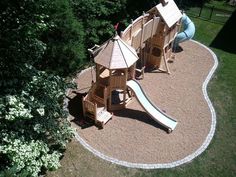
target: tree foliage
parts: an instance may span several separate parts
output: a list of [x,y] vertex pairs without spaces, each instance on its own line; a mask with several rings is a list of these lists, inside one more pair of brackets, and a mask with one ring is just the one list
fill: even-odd
[[[31,1],[10,1],[4,0],[0,2],[1,13],[0,16],[0,24],[1,28],[0,35],[0,51],[1,55],[0,61],[1,77],[0,84],[1,88],[1,92],[7,92],[19,89],[24,83],[21,79],[24,75],[21,69],[25,62],[32,64],[40,59],[46,47],[46,46],[43,42],[39,40],[41,34],[49,25],[44,21],[47,17],[42,1],[41,1],[36,5],[33,0]],[[9,88],[18,86],[18,89],[9,90]]]
[[64,148],[69,139],[73,136],[73,131],[65,118],[67,113],[61,108],[65,88],[65,84],[59,77],[49,76],[44,72],[35,71],[32,73],[33,69],[27,67],[33,75],[32,80],[25,85],[20,94],[8,94],[1,97],[0,102],[0,136],[3,137],[0,142],[0,155],[2,158],[1,170],[6,169],[19,175],[26,174],[30,176],[36,176],[43,168],[48,169],[55,169],[59,167],[60,148]]
[[72,4],[74,11],[75,14],[78,20],[83,22],[83,25],[85,29],[86,39],[86,46],[89,47],[93,46],[96,43],[100,43],[105,41],[115,34],[114,25],[115,24],[121,20],[124,16],[126,12],[126,0],[113,0],[115,1],[100,0],[96,1],[92,0],[72,0]]
[[62,104],[64,96],[64,92],[66,87],[62,79],[57,76],[49,75],[44,72],[40,72],[31,67],[25,66],[26,72],[32,74],[31,80],[24,86],[20,93],[16,94],[4,94],[0,99],[0,135],[2,138],[0,141],[0,152],[1,162],[0,169],[3,170],[9,171],[20,176],[26,174],[29,176],[37,176],[42,169],[55,169],[59,167],[60,149],[65,148],[66,144],[73,134],[73,131],[66,119],[66,113],[62,108]]
[[67,86],[63,79],[57,76],[51,75],[43,71],[39,71],[32,66],[42,60],[48,45],[42,38],[43,34],[55,26],[51,16],[50,15],[54,13],[48,11],[52,6],[54,1],[38,0],[37,2],[33,0],[26,0],[8,1],[4,0],[0,2],[0,23],[1,27],[0,34],[0,77],[0,138],[0,175],[9,174],[19,176],[37,176],[40,171],[46,169],[55,169],[59,167],[59,159],[61,155],[60,151],[64,148],[69,139],[73,136],[73,131],[66,119],[66,112],[62,109],[65,90]]
[[72,73],[82,66],[85,63],[86,53],[84,45],[84,40],[85,34],[83,26],[81,22],[76,19],[73,13],[73,9],[72,8],[69,0],[52,0],[50,6],[49,10],[48,8],[48,13],[50,17],[48,21],[51,25],[43,34],[41,40],[48,45],[42,60],[38,62],[36,66],[41,69],[49,71],[55,74],[59,74],[62,76],[66,76],[71,73]]

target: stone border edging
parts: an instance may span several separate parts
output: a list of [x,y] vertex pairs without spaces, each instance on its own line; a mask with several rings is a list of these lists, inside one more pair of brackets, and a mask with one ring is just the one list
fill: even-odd
[[214,64],[212,68],[208,74],[205,81],[203,82],[202,89],[204,97],[208,105],[211,112],[212,121],[210,130],[205,140],[201,146],[193,153],[180,160],[168,163],[147,164],[143,163],[133,163],[116,159],[103,154],[92,147],[81,138],[77,132],[75,133],[75,137],[84,147],[95,155],[105,160],[115,164],[131,168],[150,169],[152,169],[173,168],[189,162],[191,161],[198,156],[203,152],[204,152],[209,145],[214,135],[216,127],[216,114],[213,106],[208,96],[207,91],[207,86],[215,71],[218,65],[218,62],[217,57],[213,51],[206,46],[194,40],[190,41],[194,42],[208,50],[211,54],[214,60]]

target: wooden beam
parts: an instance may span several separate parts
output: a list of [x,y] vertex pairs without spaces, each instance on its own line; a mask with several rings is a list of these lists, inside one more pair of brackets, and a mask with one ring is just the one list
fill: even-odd
[[168,74],[170,74],[169,66],[168,65],[166,55],[165,48],[163,48],[163,54],[165,66]]

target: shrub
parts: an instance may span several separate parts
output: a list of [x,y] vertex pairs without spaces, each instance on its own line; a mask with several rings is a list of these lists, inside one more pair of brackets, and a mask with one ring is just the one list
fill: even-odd
[[31,70],[32,78],[23,88],[20,94],[9,94],[3,95],[0,99],[0,136],[3,137],[0,141],[0,156],[4,157],[3,162],[0,166],[1,171],[6,167],[9,171],[13,171],[18,175],[23,174],[27,174],[30,176],[37,176],[42,169],[55,169],[59,167],[60,150],[64,149],[69,139],[73,137],[73,130],[66,118],[67,114],[65,110],[62,109],[62,107],[66,85],[64,81],[58,76],[49,75],[44,72],[39,72],[32,67],[26,66],[26,70]]

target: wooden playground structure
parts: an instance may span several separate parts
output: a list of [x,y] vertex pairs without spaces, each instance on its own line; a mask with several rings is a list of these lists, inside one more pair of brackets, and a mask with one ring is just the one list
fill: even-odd
[[101,50],[94,58],[96,65],[96,82],[92,84],[92,86],[88,94],[83,99],[83,111],[84,115],[94,119],[96,124],[102,127],[110,118],[111,120],[112,114],[108,111],[118,110],[124,108],[130,99],[129,92],[126,85],[126,80],[134,79],[135,75],[135,62],[139,59],[135,51],[132,47],[128,45],[118,36],[116,36],[105,43],[98,49]]
[[173,0],[169,0],[167,4],[163,5],[164,2],[159,4],[151,9],[145,14],[139,17],[128,26],[121,34],[121,38],[133,47],[134,47],[139,55],[140,59],[140,68],[144,69],[146,67],[152,67],[168,73],[170,72],[168,65],[168,60],[171,58],[173,42],[177,34],[180,29],[180,22],[182,15],[180,11],[176,5]]
[[[89,50],[96,64],[96,82],[92,84],[91,88],[88,93],[83,99],[83,114],[88,117],[94,120],[96,125],[103,127],[112,117],[111,111],[118,110],[125,108],[134,95],[133,90],[127,86],[127,82],[131,80],[135,80],[137,71],[141,74],[140,78],[144,78],[144,72],[145,68],[157,69],[163,72],[170,73],[168,65],[168,61],[171,57],[172,53],[172,48],[174,39],[180,28],[180,22],[182,15],[180,11],[173,0],[164,0],[160,3],[135,20],[122,32],[120,36],[117,35],[100,46],[97,45]],[[176,125],[169,129],[172,131]],[[164,125],[166,124],[156,120]]]

